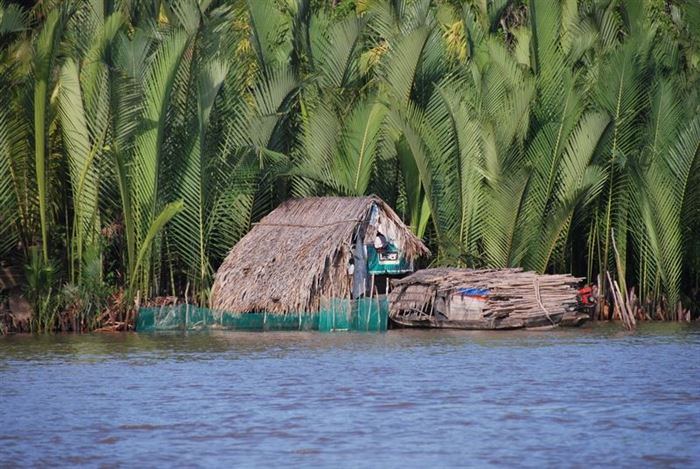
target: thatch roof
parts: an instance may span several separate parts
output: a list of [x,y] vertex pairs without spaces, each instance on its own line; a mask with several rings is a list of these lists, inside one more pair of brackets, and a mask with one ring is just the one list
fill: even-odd
[[451,294],[462,288],[485,290],[489,292],[484,309],[486,315],[493,314],[515,317],[546,313],[561,313],[577,303],[577,290],[575,285],[583,279],[566,274],[550,275],[524,271],[518,268],[500,269],[483,269],[479,270],[450,268],[436,268],[422,270],[404,278],[392,282],[392,291],[389,296],[390,306],[390,315],[395,315],[405,312],[429,312],[438,294]]
[[[391,232],[391,237],[409,261],[430,253],[428,249],[403,223],[396,213],[377,196],[363,197],[330,197],[295,199],[286,201],[256,224],[251,231],[236,244],[218,270],[212,290],[212,308],[232,312],[264,311],[281,314],[319,311],[321,297],[349,297],[353,279],[346,271],[352,255],[351,251],[353,236],[359,226],[368,220],[373,205],[378,206],[380,219]],[[376,234],[369,225],[364,240],[373,239]]]

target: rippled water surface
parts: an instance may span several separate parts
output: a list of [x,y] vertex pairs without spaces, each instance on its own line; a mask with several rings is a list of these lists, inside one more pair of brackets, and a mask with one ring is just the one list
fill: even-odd
[[700,327],[668,325],[648,325],[631,335],[611,326],[590,326],[578,330],[543,332],[390,331],[385,334],[258,333],[134,334],[0,338],[0,465],[45,466],[294,466],[411,467],[503,465],[508,466],[700,466]]

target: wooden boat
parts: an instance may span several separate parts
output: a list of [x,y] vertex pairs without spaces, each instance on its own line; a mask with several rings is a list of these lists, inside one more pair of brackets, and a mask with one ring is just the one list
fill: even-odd
[[574,327],[582,324],[588,319],[588,315],[580,311],[577,285],[581,279],[568,275],[546,275],[514,269],[481,270],[440,268],[422,270],[402,279],[393,281],[389,301],[390,307],[389,318],[393,327],[433,328],[483,330],[565,327]]

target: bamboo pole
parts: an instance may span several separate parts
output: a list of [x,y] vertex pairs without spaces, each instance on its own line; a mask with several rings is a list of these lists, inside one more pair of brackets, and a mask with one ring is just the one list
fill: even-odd
[[371,285],[369,299],[369,309],[367,313],[366,326],[366,330],[369,330],[369,323],[372,310],[372,302],[375,286],[375,274],[372,274]]

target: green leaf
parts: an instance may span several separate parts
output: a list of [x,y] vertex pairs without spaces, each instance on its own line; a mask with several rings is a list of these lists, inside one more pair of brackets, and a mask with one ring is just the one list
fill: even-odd
[[130,290],[133,291],[136,284],[137,277],[137,273],[148,256],[153,243],[156,237],[162,230],[169,221],[183,209],[183,201],[177,201],[166,205],[158,215],[154,219],[149,227],[147,232],[141,243],[137,259],[130,276]]

